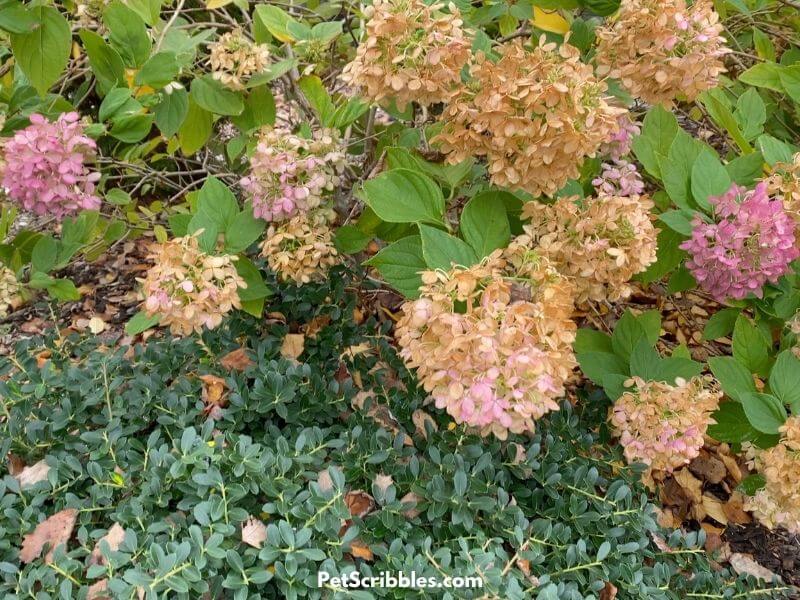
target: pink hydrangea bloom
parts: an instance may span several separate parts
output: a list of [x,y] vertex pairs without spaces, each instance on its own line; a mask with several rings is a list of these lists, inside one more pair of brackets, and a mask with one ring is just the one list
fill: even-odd
[[95,184],[100,178],[100,173],[91,171],[86,164],[95,158],[96,142],[84,134],[83,126],[77,112],[61,114],[55,122],[49,122],[43,115],[35,114],[30,115],[31,125],[19,131],[4,144],[4,164],[2,176],[2,185],[10,199],[20,204],[24,209],[39,215],[48,214],[60,218],[84,209],[98,209],[102,202],[95,192]]
[[252,200],[255,216],[268,221],[283,221],[299,213],[315,208],[321,204],[324,194],[333,190],[339,182],[339,176],[344,164],[345,157],[337,132],[327,129],[316,132],[312,139],[306,139],[282,130],[273,129],[263,132],[250,162],[251,173],[240,182]]
[[619,129],[605,143],[601,148],[601,153],[607,155],[614,161],[618,161],[629,154],[631,150],[634,138],[640,134],[641,130],[638,124],[631,119],[629,113],[625,113],[617,118]]
[[592,183],[597,191],[598,195],[631,197],[632,196],[641,196],[644,192],[644,183],[639,173],[635,164],[623,160],[619,160],[612,163],[604,163],[602,166],[602,172],[600,177],[594,179]]
[[774,283],[789,270],[789,264],[800,255],[795,243],[795,223],[786,212],[780,199],[769,199],[766,183],[761,182],[750,192],[734,184],[723,196],[708,198],[715,211],[716,222],[710,224],[703,221],[699,216],[694,219],[692,237],[680,246],[691,255],[686,265],[701,287],[707,291],[719,302],[729,298],[741,299],[751,294],[761,298],[763,285],[768,282]]

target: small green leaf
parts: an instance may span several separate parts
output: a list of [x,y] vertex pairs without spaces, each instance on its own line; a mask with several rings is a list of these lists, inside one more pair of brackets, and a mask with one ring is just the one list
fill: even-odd
[[766,375],[770,363],[769,354],[771,344],[762,331],[758,328],[744,315],[740,314],[735,323],[732,342],[733,357],[752,372]]
[[71,33],[69,24],[56,8],[48,6],[36,6],[28,10],[27,14],[34,18],[38,26],[31,31],[22,33],[14,33],[10,35],[12,49],[16,63],[42,97],[58,79],[68,64],[71,47]]
[[140,311],[133,316],[125,325],[125,332],[129,335],[137,335],[157,325],[159,321],[159,316],[157,315],[148,316],[146,312]]
[[428,269],[423,256],[421,238],[417,235],[403,238],[384,248],[363,264],[375,267],[387,283],[399,291],[408,298],[417,298],[419,294],[419,288],[422,284],[420,273]]
[[511,235],[509,223],[504,204],[493,192],[487,192],[476,196],[467,203],[462,212],[460,223],[460,232],[464,239],[473,249],[479,257],[486,257],[498,248],[504,248],[509,242]]
[[462,240],[439,229],[424,225],[419,226],[422,242],[422,251],[427,265],[432,269],[450,270],[454,264],[467,267],[477,263],[479,259],[474,250]]
[[405,169],[393,169],[365,182],[363,187],[366,197],[366,202],[381,219],[389,223],[410,223],[417,222],[442,223],[445,205],[441,189],[427,176]]
[[749,422],[756,429],[764,433],[771,434],[777,434],[788,416],[782,403],[775,397],[769,394],[748,392],[742,395],[742,405]]
[[737,402],[741,402],[743,394],[756,392],[756,388],[751,372],[734,358],[729,356],[722,357],[713,357],[708,360],[710,369],[721,386],[726,395]]
[[190,96],[199,107],[213,114],[222,115],[240,115],[244,109],[244,105],[241,94],[227,88],[221,83],[209,76],[204,76],[193,80],[191,86]]
[[782,403],[790,405],[793,414],[800,414],[800,361],[796,358],[791,350],[785,350],[779,354],[770,372],[769,379],[770,390]]

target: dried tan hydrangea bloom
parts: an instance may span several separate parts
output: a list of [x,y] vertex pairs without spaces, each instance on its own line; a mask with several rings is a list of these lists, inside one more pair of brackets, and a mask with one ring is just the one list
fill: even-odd
[[564,383],[576,365],[572,349],[576,327],[570,316],[573,309],[571,285],[543,259],[524,247],[512,245],[509,249],[496,251],[477,265],[468,268],[455,267],[448,271],[424,272],[420,298],[404,304],[396,329],[396,336],[406,365],[415,369],[424,389],[432,395],[438,408],[444,408],[456,421],[479,429],[483,435],[493,434],[503,440],[509,432],[533,431],[535,421],[547,412],[558,409],[557,399],[564,394]]
[[652,483],[653,472],[669,473],[687,464],[697,456],[704,443],[704,436],[708,426],[714,422],[711,415],[716,409],[722,396],[721,391],[711,388],[707,379],[697,377],[688,381],[678,378],[673,385],[659,381],[645,381],[638,377],[634,377],[625,383],[630,389],[617,399],[610,411],[610,419],[614,434],[623,446],[626,459],[631,463],[640,462],[649,467],[643,478],[646,483]]
[[154,265],[142,280],[143,308],[148,315],[158,315],[162,326],[168,326],[174,335],[187,335],[193,332],[201,332],[203,328],[212,329],[220,325],[225,314],[241,307],[238,289],[246,287],[246,283],[238,274],[234,265],[235,256],[212,256],[203,252],[198,245],[198,233],[192,235],[173,239],[161,244],[155,244],[148,258]]
[[728,51],[722,34],[723,28],[710,0],[697,0],[688,8],[685,0],[623,0],[621,8],[616,17],[607,25],[596,30],[598,41],[597,53],[598,73],[618,79],[632,95],[653,104],[660,103],[668,107],[680,96],[691,102],[702,92],[716,86],[720,75],[725,69],[722,58]]
[[800,417],[791,415],[780,429],[781,439],[777,445],[766,450],[756,452],[754,464],[765,480],[765,486],[745,503],[745,508],[753,512],[762,524],[771,529],[780,526],[795,534],[800,534]]
[[772,197],[778,198],[783,201],[784,209],[800,224],[800,153],[796,153],[791,163],[779,163],[774,166],[772,173],[766,180],[768,194]]
[[361,95],[373,101],[384,104],[393,98],[402,111],[408,103],[415,102],[423,106],[450,101],[461,83],[460,72],[470,57],[471,40],[463,29],[461,16],[454,4],[450,3],[445,13],[442,3],[428,5],[422,0],[377,0],[364,11],[369,20],[366,25],[366,39],[359,45],[355,59],[343,69],[342,80],[347,84],[361,88]]
[[569,179],[578,177],[581,164],[586,157],[594,156],[600,147],[618,131],[617,117],[627,111],[610,105],[605,95],[606,84],[594,76],[592,67],[581,62],[579,50],[566,42],[558,46],[542,37],[538,46],[531,50],[526,49],[521,39],[506,43],[496,48],[501,57],[495,63],[480,52],[470,70],[470,81],[451,102],[442,115],[443,130],[432,141],[440,145],[450,163],[458,163],[471,156],[486,156],[491,180],[495,185],[524,190],[536,196],[555,194]]
[[234,90],[243,90],[250,77],[265,70],[269,63],[269,50],[266,44],[255,44],[245,37],[239,29],[224,34],[215,42],[209,45],[210,53],[209,61],[212,71],[212,77],[227,87]]
[[17,307],[21,303],[20,290],[20,285],[15,275],[14,271],[4,266],[0,266],[0,318],[4,318]]
[[601,196],[578,201],[575,197],[561,198],[551,205],[538,202],[529,202],[524,205],[522,216],[530,221],[524,228],[526,234],[518,239],[549,259],[561,272],[572,278],[577,290],[576,302],[580,304],[589,301],[617,301],[629,297],[632,290],[628,283],[633,276],[643,271],[656,261],[657,239],[658,230],[653,226],[652,203],[648,196]]
[[325,211],[313,211],[308,213],[301,213],[286,221],[271,224],[261,245],[262,254],[267,260],[269,267],[284,281],[293,281],[298,285],[324,280],[329,269],[342,261],[333,243],[333,232],[330,227],[331,215]]

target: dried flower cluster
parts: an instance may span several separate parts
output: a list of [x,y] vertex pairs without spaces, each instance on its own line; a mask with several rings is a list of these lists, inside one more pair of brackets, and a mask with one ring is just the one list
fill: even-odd
[[618,117],[618,125],[619,129],[601,146],[600,153],[609,157],[614,161],[619,161],[628,155],[631,151],[634,138],[641,133],[641,129],[637,122],[632,120],[629,113],[625,113]]
[[424,106],[451,100],[461,83],[460,71],[470,58],[471,41],[462,27],[463,23],[458,9],[451,2],[446,13],[442,3],[428,5],[422,0],[377,0],[364,11],[369,20],[366,25],[366,39],[358,47],[355,59],[345,67],[341,77],[345,83],[361,88],[361,95],[380,104],[393,98],[401,111],[412,101]]
[[631,288],[627,284],[634,275],[643,271],[656,261],[657,231],[652,222],[651,211],[653,205],[648,196],[622,196],[614,195],[586,199],[579,202],[574,198],[562,198],[550,205],[537,202],[527,202],[523,208],[523,217],[530,221],[525,227],[527,243],[552,262],[563,273],[572,278],[577,289],[576,302],[611,300],[616,301],[630,296]]
[[160,325],[168,326],[174,335],[187,335],[195,331],[199,333],[204,328],[212,329],[221,324],[223,316],[232,310],[241,308],[238,289],[246,287],[246,283],[238,274],[234,265],[235,256],[212,256],[205,253],[199,248],[197,234],[170,240],[161,244],[155,244],[148,258],[154,264],[142,281],[143,307],[147,314],[160,316]]
[[61,114],[55,122],[49,122],[43,115],[35,114],[30,115],[31,124],[4,142],[4,163],[2,167],[2,186],[9,198],[27,210],[39,215],[52,215],[59,219],[83,209],[98,209],[102,202],[95,192],[95,184],[101,177],[100,173],[90,171],[87,164],[95,159],[96,143],[85,134],[77,112]]
[[697,377],[688,381],[678,378],[673,385],[659,381],[644,381],[640,378],[635,377],[625,383],[630,389],[617,399],[610,411],[610,420],[615,435],[624,449],[624,454],[629,463],[639,462],[649,466],[645,480],[651,480],[653,471],[669,473],[687,464],[697,456],[704,443],[704,435],[709,424],[714,422],[711,416],[716,409],[722,396],[721,392],[711,388],[703,378]]
[[800,153],[796,153],[791,163],[779,163],[774,166],[772,174],[766,180],[769,195],[781,200],[783,203],[785,211],[790,214],[795,221],[800,223]]
[[258,144],[250,160],[250,174],[240,182],[252,201],[255,216],[268,221],[280,221],[317,207],[321,204],[325,193],[333,190],[340,180],[339,174],[344,167],[346,157],[337,132],[330,129],[319,130],[309,139],[278,129],[265,129],[261,134]]
[[618,130],[617,117],[625,111],[609,105],[605,96],[606,84],[595,77],[592,67],[581,62],[579,50],[566,42],[558,46],[543,39],[531,52],[519,39],[497,47],[500,57],[495,63],[480,52],[471,68],[471,80],[444,110],[442,132],[432,141],[440,143],[449,163],[457,163],[471,156],[486,156],[491,180],[495,185],[524,190],[536,196],[556,193],[570,178],[577,178],[584,158],[595,155],[603,143]]
[[266,44],[253,44],[239,29],[224,34],[215,42],[209,45],[210,56],[209,61],[212,71],[212,77],[227,87],[234,90],[243,90],[250,77],[265,70],[269,63],[269,50]]
[[0,266],[0,318],[5,318],[20,302],[20,286],[16,277],[14,271],[5,266]]
[[723,28],[710,0],[695,0],[689,8],[685,0],[623,0],[620,11],[611,24],[597,30],[598,45],[597,52],[598,72],[620,80],[632,95],[651,103],[660,103],[670,106],[680,95],[693,102],[701,92],[717,86],[719,75],[726,70],[721,58],[728,52],[722,35]]
[[455,267],[448,272],[432,271],[424,273],[420,299],[404,303],[396,333],[402,356],[408,366],[414,368],[424,387],[433,397],[437,407],[444,408],[458,422],[479,428],[484,435],[491,433],[502,439],[510,432],[533,431],[535,421],[547,412],[559,409],[555,399],[564,394],[564,383],[576,364],[571,347],[576,327],[570,316],[573,309],[571,285],[544,260],[524,246],[513,243],[506,251],[497,250],[480,264],[469,268]]
[[271,224],[261,245],[262,254],[267,260],[269,267],[284,281],[293,281],[299,285],[311,282],[324,280],[329,269],[341,261],[334,244],[332,231],[329,224],[333,218],[324,211],[313,211],[309,213],[301,213],[284,222]]
[[645,189],[644,182],[638,171],[636,164],[621,159],[611,163],[603,163],[601,175],[593,180],[592,183],[599,195],[612,196],[639,196],[643,194]]
[[730,298],[741,299],[751,294],[762,297],[762,287],[768,282],[774,283],[789,270],[790,263],[800,255],[795,245],[795,223],[785,211],[782,202],[768,197],[766,183],[760,182],[752,192],[734,184],[725,195],[708,198],[715,212],[716,223],[707,223],[698,216],[694,219],[692,237],[680,246],[691,255],[685,264],[700,286],[720,302]]
[[791,415],[780,429],[781,437],[779,444],[766,450],[756,452],[755,465],[764,478],[766,485],[744,504],[746,509],[752,511],[762,524],[771,529],[780,526],[795,534],[800,534],[800,417]]

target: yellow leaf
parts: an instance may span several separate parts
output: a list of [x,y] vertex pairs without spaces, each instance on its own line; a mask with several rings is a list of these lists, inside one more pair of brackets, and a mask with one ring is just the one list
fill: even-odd
[[211,10],[223,7],[232,2],[232,0],[208,0],[206,4],[207,9]]
[[533,17],[532,21],[533,25],[539,29],[550,32],[560,34],[564,34],[569,31],[570,26],[566,19],[560,15],[557,11],[548,12],[539,7],[533,6]]

